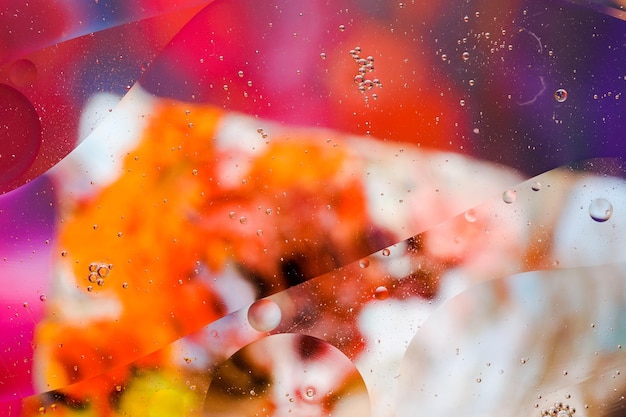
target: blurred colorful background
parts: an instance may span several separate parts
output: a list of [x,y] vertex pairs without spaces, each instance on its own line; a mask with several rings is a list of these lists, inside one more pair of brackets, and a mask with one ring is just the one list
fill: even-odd
[[442,414],[463,406],[467,415],[492,415],[505,406],[511,415],[620,415],[625,387],[621,380],[625,263],[623,92],[626,85],[626,28],[620,4],[555,1],[415,1],[257,2],[237,0],[166,2],[6,1],[0,13],[0,205],[0,416],[50,414],[64,416],[389,415]]

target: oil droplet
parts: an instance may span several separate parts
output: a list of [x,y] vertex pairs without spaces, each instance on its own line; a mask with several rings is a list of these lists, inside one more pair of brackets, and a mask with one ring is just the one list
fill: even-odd
[[561,88],[559,89],[557,89],[554,93],[554,97],[557,102],[562,103],[566,101],[567,99],[568,94],[566,90]]
[[599,222],[603,222],[607,221],[611,218],[613,211],[613,206],[607,199],[599,198],[592,201],[589,206],[589,214],[594,221]]
[[516,198],[516,192],[513,190],[507,190],[503,193],[502,197],[503,201],[508,204],[515,202]]
[[464,215],[466,221],[470,223],[474,223],[477,219],[476,217],[476,213],[474,209],[470,209],[466,211]]
[[541,182],[539,181],[534,181],[531,185],[531,189],[534,191],[540,191],[542,186]]
[[390,250],[387,248],[386,248],[382,250],[382,255],[385,256],[389,256],[390,254]]
[[359,267],[363,269],[368,267],[370,265],[370,261],[367,259],[361,259],[359,262]]
[[9,79],[15,86],[20,87],[25,87],[34,84],[37,78],[38,73],[37,68],[33,62],[29,60],[25,59],[19,59],[11,64],[8,71]]
[[282,316],[281,310],[277,303],[270,299],[261,299],[251,305],[248,310],[247,318],[251,327],[260,332],[268,332],[274,330],[280,323]]
[[388,298],[389,294],[389,293],[388,289],[384,286],[380,286],[376,288],[374,293],[374,297],[379,300],[384,300]]

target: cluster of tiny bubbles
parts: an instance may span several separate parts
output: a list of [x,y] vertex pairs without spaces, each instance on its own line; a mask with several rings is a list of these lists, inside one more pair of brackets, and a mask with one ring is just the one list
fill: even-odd
[[507,190],[503,193],[502,197],[503,201],[507,204],[512,204],[516,199],[516,192],[513,190]]
[[282,313],[279,305],[275,301],[265,298],[267,299],[262,299],[255,302],[249,307],[247,315],[248,321],[252,328],[260,332],[268,332],[274,330],[279,325],[282,318]]
[[604,222],[608,221],[611,217],[613,213],[613,207],[611,203],[607,199],[603,198],[597,198],[592,201],[589,206],[589,214],[592,219],[597,222]]
[[[375,87],[382,88],[382,84],[379,79],[375,78],[371,79],[366,77],[367,74],[374,71],[374,56],[368,56],[365,58],[361,58],[361,48],[358,46],[348,52],[350,55],[359,66],[357,75],[354,77],[354,81],[357,85],[360,93],[365,94]],[[373,94],[371,98],[376,99],[377,95]],[[368,98],[366,94],[365,99],[368,103]]]
[[553,407],[548,408],[541,411],[541,416],[565,417],[572,417],[576,411],[574,407],[570,407],[570,404],[565,404],[561,402],[556,402]]
[[268,136],[267,133],[265,133],[263,128],[258,128],[257,131],[257,133],[259,133],[263,139],[267,139]]
[[558,88],[554,93],[554,97],[557,102],[562,103],[566,101],[567,99],[568,94],[566,90],[562,88]]
[[[100,286],[103,286],[105,282],[105,279],[109,274],[113,266],[112,264],[109,264],[94,262],[89,265],[88,270],[89,270],[88,281],[91,283],[95,283]],[[91,291],[92,287],[88,286],[88,291]]]

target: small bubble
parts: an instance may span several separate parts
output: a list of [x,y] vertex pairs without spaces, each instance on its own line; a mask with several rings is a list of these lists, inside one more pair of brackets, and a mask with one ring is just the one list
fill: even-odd
[[122,386],[120,385],[116,385],[115,389],[116,389],[117,392],[121,392],[122,390]]
[[341,24],[343,25],[339,25],[339,30],[342,32],[346,31],[345,30],[345,25]]
[[463,107],[464,107],[466,103],[465,100],[461,99],[459,102],[460,106]]
[[475,85],[475,81],[474,79],[470,79],[468,82],[469,86],[473,86]]
[[502,197],[503,201],[507,204],[511,204],[515,202],[516,200],[516,192],[513,190],[507,190],[503,193]]
[[266,214],[269,215],[273,214],[272,213],[272,210],[269,208],[266,209]]
[[192,171],[192,175],[196,176],[198,175],[198,171],[197,169],[193,169]]
[[367,259],[361,259],[359,262],[360,269],[361,268],[366,268],[370,265],[370,261]]
[[466,211],[464,215],[466,221],[470,223],[474,223],[477,219],[476,217],[476,213],[474,209],[470,209]]
[[463,21],[467,23],[467,21],[468,23],[470,19],[468,15],[466,15],[463,17]]
[[96,263],[91,263],[88,268],[89,270],[89,272],[97,272],[99,265]]
[[607,221],[611,218],[613,211],[613,206],[607,199],[599,198],[592,201],[589,206],[589,214],[592,219],[597,222],[603,222]]
[[326,53],[322,52],[321,54],[320,52],[320,58],[323,60],[327,59],[326,58]]
[[479,383],[483,382],[482,381],[482,379],[480,378],[476,378],[476,382]]
[[230,213],[229,211],[229,216],[231,219],[235,219],[236,215],[237,214],[233,211],[231,211]]
[[444,61],[448,60],[447,59],[447,55],[446,54],[442,54],[441,56],[441,60]]
[[258,229],[256,233],[258,235],[256,236],[262,237],[263,235],[263,231],[262,229]]
[[110,267],[107,265],[100,265],[98,268],[97,272],[98,276],[102,277],[106,277],[109,273],[110,271]]
[[557,89],[554,93],[554,97],[557,102],[562,103],[566,101],[567,99],[568,94],[566,90],[561,88],[559,89]]
[[244,76],[244,72],[241,70],[239,71],[238,72],[238,76],[241,78],[245,77]]
[[45,414],[46,412],[46,408],[42,406],[41,408],[40,406],[38,410],[39,414]]
[[98,278],[96,281],[97,285],[99,286],[103,286],[105,284],[105,280],[102,278]]
[[128,288],[128,284],[127,282],[123,282],[122,284],[122,288],[126,289]]
[[305,396],[308,398],[310,398],[314,397],[315,393],[315,392],[314,388],[310,387],[308,388],[307,388],[305,392]]
[[462,53],[462,57],[463,61],[465,61],[469,60],[470,56],[469,52],[466,51]]
[[88,292],[92,292],[93,288],[92,286],[87,286],[87,290]]
[[61,256],[63,257],[66,257],[68,253],[66,250],[64,250],[61,252]]
[[245,224],[247,222],[247,218],[242,216],[243,217],[240,217],[239,221],[241,224]]
[[388,298],[389,294],[388,288],[384,286],[380,286],[376,288],[374,293],[374,297],[379,300],[384,300]]
[[40,295],[39,299],[41,300],[39,301],[45,302],[47,300],[47,296],[45,294],[41,294],[43,295]]
[[227,91],[228,91],[229,88],[227,84],[224,84],[223,87],[224,90]]
[[268,332],[274,330],[280,323],[282,316],[281,309],[277,303],[270,299],[261,299],[251,305],[248,310],[247,318],[251,327],[260,332]]
[[385,256],[390,256],[390,250],[387,248],[386,248],[382,250],[382,255]]
[[531,189],[534,191],[540,191],[542,186],[541,182],[539,181],[534,181],[531,185]]

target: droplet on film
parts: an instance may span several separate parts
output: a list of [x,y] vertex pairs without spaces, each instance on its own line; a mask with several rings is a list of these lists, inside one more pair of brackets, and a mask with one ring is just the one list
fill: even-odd
[[470,209],[466,211],[464,215],[466,221],[470,223],[473,223],[477,220],[476,213],[474,209]]
[[280,323],[282,316],[281,309],[277,303],[270,299],[261,299],[251,305],[248,310],[247,318],[251,327],[260,332],[268,332],[274,330]]
[[608,221],[611,217],[613,213],[613,207],[611,203],[607,199],[603,198],[599,198],[592,201],[589,206],[589,214],[592,219],[597,222],[603,222]]
[[507,190],[503,193],[502,197],[503,201],[508,204],[511,204],[515,202],[516,200],[516,192],[513,190]]
[[19,59],[10,64],[8,72],[10,82],[14,85],[20,87],[26,87],[34,84],[37,78],[38,73],[36,65],[31,61],[27,59]]
[[554,92],[554,97],[557,102],[562,103],[566,101],[568,96],[568,94],[566,90],[562,88],[558,89]]
[[542,186],[541,182],[539,181],[534,181],[531,185],[531,189],[534,191],[540,191]]
[[374,297],[379,300],[384,300],[388,298],[389,294],[389,290],[384,286],[380,286],[376,288],[374,293]]

